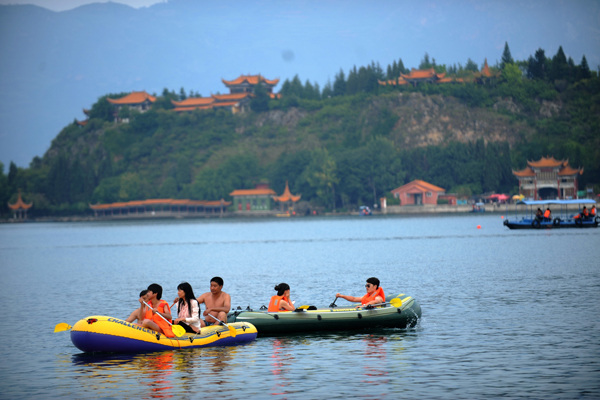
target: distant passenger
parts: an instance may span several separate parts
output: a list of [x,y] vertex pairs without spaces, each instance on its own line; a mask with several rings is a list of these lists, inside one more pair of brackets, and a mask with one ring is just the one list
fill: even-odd
[[590,215],[593,219],[596,215],[596,209],[595,205],[593,206],[592,207],[590,211]]
[[543,213],[541,209],[539,207],[536,212],[536,217],[534,218],[538,221],[541,221],[543,217]]
[[351,302],[360,302],[362,306],[372,305],[385,303],[385,295],[383,290],[380,286],[380,282],[378,278],[372,277],[367,279],[365,287],[367,292],[363,297],[359,297],[344,295],[337,293],[335,298],[342,298]]
[[548,207],[544,213],[544,220],[547,221],[551,220],[551,211]]
[[294,311],[295,309],[293,302],[290,299],[290,286],[286,283],[281,283],[273,288],[277,291],[277,295],[272,296],[268,308],[268,312],[277,312]]

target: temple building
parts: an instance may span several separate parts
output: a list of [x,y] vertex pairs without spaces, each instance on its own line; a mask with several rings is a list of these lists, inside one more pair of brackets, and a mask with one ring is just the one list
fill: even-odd
[[519,193],[527,198],[531,198],[535,200],[558,199],[573,199],[577,198],[578,183],[577,176],[583,174],[583,168],[574,169],[569,165],[568,160],[557,160],[552,157],[543,157],[537,161],[528,161],[525,169],[518,171],[513,171],[519,182]]
[[8,203],[8,207],[13,211],[13,218],[16,220],[23,220],[27,219],[27,211],[32,207],[33,203],[26,204],[22,199],[21,192],[19,189],[18,198],[14,204]]
[[480,72],[474,74],[474,78],[476,83],[483,84],[490,84],[495,79],[499,77],[500,73],[501,72],[492,72],[489,67],[486,59],[485,58],[484,62],[484,66]]
[[280,79],[269,80],[259,75],[242,75],[237,78],[230,81],[223,79],[221,80],[229,89],[231,93],[220,95],[212,95],[209,97],[194,97],[179,101],[171,101],[175,107],[173,111],[178,112],[184,112],[198,110],[203,110],[217,108],[224,108],[228,109],[233,113],[243,112],[248,111],[251,99],[254,95],[256,86],[261,85],[265,90],[271,99],[280,98],[280,95],[273,93],[273,89],[278,83]]
[[273,207],[273,198],[277,194],[266,184],[262,183],[257,185],[254,189],[241,189],[235,190],[229,194],[233,199],[233,205],[234,211],[240,212],[261,211],[271,211]]
[[414,180],[406,184],[391,191],[394,197],[400,200],[400,205],[436,205],[437,203],[438,197],[445,195],[445,189],[442,188],[421,180]]
[[284,192],[281,196],[274,196],[273,199],[276,203],[279,203],[281,212],[293,212],[293,205],[301,199],[301,195],[294,195],[290,192],[288,183],[286,180],[286,184]]
[[385,81],[378,81],[379,84],[383,86],[394,86],[411,85],[416,86],[423,83],[435,84],[444,83],[463,82],[463,80],[459,78],[454,78],[446,77],[446,73],[436,73],[434,68],[423,70],[417,70],[413,68],[409,74],[402,74],[396,79]]
[[211,201],[200,201],[184,199],[150,199],[148,200],[121,202],[105,204],[88,205],[94,212],[94,217],[115,218],[145,218],[174,217],[219,216],[223,215],[227,208],[232,203],[223,200]]
[[128,107],[141,113],[143,113],[150,109],[151,105],[156,101],[156,97],[148,94],[144,90],[139,92],[132,92],[125,96],[117,99],[107,98],[107,100],[110,104],[114,105],[114,113],[115,121],[120,122],[128,122],[128,118],[119,118],[119,111],[124,107]]

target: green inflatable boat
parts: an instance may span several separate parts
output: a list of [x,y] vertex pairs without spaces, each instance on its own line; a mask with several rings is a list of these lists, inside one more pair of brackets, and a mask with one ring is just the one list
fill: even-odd
[[255,326],[258,332],[258,336],[276,336],[282,334],[294,334],[304,332],[363,330],[374,330],[382,328],[401,328],[414,327],[421,317],[421,308],[417,301],[411,297],[404,294],[399,294],[394,296],[387,296],[385,305],[370,308],[360,307],[335,307],[334,303],[328,308],[318,309],[313,306],[303,306],[292,312],[277,312],[255,311],[251,309],[242,310],[238,309],[228,315],[228,322],[248,322]]

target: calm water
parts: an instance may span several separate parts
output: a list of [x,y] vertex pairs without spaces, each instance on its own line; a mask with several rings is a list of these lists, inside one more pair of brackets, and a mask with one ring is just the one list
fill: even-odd
[[[0,331],[0,398],[152,398],[156,397],[237,399],[242,398],[362,398],[366,399],[429,398],[600,398],[600,229],[537,231],[509,231],[498,214],[465,216],[342,218],[244,221],[236,220],[91,223],[0,224],[0,299],[5,308],[5,328]],[[221,275],[236,307],[265,305],[279,281],[290,283],[295,304],[329,305],[337,291],[361,296],[367,276],[378,276],[388,295],[397,290],[414,296],[422,305],[423,317],[415,329],[366,333],[260,338],[249,345],[231,348],[200,349],[126,356],[85,356],[71,344],[69,333],[52,333],[57,322],[73,323],[89,315],[101,314],[124,318],[136,307],[138,292],[152,282],[161,283],[168,301],[175,297],[177,283],[189,281],[198,295],[208,289],[210,277]]]

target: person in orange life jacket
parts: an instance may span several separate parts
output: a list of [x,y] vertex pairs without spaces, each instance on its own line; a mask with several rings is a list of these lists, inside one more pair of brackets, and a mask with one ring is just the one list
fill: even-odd
[[177,317],[173,323],[181,325],[189,333],[199,333],[201,326],[199,314],[199,305],[196,299],[190,284],[185,281],[178,285]]
[[548,207],[544,213],[544,220],[548,221],[549,220],[551,219],[551,212],[549,208]]
[[[139,321],[135,324],[141,325],[142,320],[140,318],[139,320],[140,314],[140,310],[139,308],[135,310],[134,310],[126,320],[126,322],[133,323],[137,320]],[[139,298],[142,299],[147,302],[147,290],[142,290],[140,293]],[[142,303],[141,303],[141,307],[147,307]],[[142,315],[143,317],[143,312]]]
[[590,211],[590,215],[592,218],[596,216],[596,209],[595,205],[593,206],[592,207]]
[[541,221],[543,217],[543,213],[539,207],[536,212],[536,216],[535,219],[539,221]]
[[336,298],[342,298],[349,301],[354,302],[360,302],[362,306],[378,304],[385,302],[385,295],[383,290],[380,286],[380,282],[378,278],[372,277],[366,280],[366,285],[365,285],[367,292],[364,296],[360,297],[344,295],[336,292]]
[[285,283],[281,283],[273,288],[277,291],[277,295],[271,297],[270,304],[269,302],[268,312],[292,311],[296,309],[290,299],[290,286]]
[[[170,308],[167,302],[161,299],[162,295],[162,287],[155,283],[148,286],[148,300],[146,301],[151,307],[146,310],[142,318],[140,318],[143,327],[162,333],[168,337],[174,337],[170,324],[166,321],[171,321],[172,319]],[[144,308],[140,307],[140,317]],[[144,306],[141,297],[140,299],[141,306]]]

